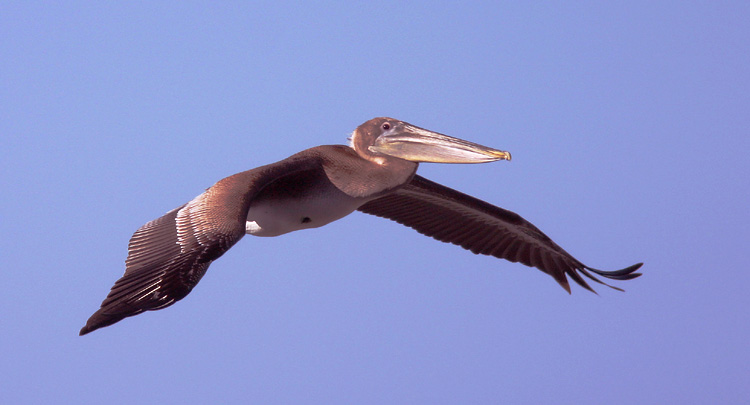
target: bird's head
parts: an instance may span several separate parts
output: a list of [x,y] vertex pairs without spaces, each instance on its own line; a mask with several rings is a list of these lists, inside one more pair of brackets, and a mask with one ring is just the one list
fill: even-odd
[[380,117],[369,120],[358,127],[353,133],[351,139],[352,146],[359,155],[368,160],[381,164],[385,163],[389,158],[397,158],[414,162],[451,163],[484,163],[502,159],[510,161],[511,157],[509,152],[498,150],[474,143],[427,130],[392,118]]

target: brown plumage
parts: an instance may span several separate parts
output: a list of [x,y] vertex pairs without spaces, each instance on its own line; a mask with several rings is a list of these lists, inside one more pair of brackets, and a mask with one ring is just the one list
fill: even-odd
[[408,184],[392,193],[364,204],[357,209],[362,212],[390,219],[440,241],[456,244],[476,254],[489,255],[537,268],[554,277],[562,287],[571,292],[566,275],[588,290],[594,292],[578,272],[595,281],[615,289],[622,290],[602,282],[590,273],[617,280],[627,280],[639,277],[639,273],[632,273],[643,264],[639,264],[617,271],[604,271],[587,267],[568,253],[532,224],[513,212],[492,205],[483,201],[415,175]]
[[533,225],[516,214],[415,175],[418,162],[477,163],[511,158],[508,153],[425,130],[391,118],[376,118],[361,125],[352,135],[352,147],[337,145],[320,146],[303,151],[279,162],[236,174],[221,180],[191,201],[144,225],[134,233],[129,243],[125,274],[115,283],[108,295],[79,333],[83,335],[145,311],[162,309],[185,297],[203,277],[209,266],[247,233],[259,236],[275,236],[295,230],[318,227],[340,218],[355,210],[393,220],[441,241],[456,244],[475,253],[489,255],[538,268],[550,275],[570,293],[567,276],[586,289],[593,291],[581,275],[607,286],[592,274],[616,280],[628,280],[639,276],[640,263],[618,271],[602,271],[586,266],[569,254]]

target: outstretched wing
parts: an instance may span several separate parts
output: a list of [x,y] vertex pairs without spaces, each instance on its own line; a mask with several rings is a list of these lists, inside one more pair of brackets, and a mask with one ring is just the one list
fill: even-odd
[[532,224],[513,212],[495,206],[416,175],[411,182],[395,192],[373,200],[361,206],[359,211],[392,220],[414,229],[423,234],[444,242],[456,244],[476,254],[484,254],[535,267],[554,277],[559,284],[570,293],[570,288],[566,275],[588,290],[595,292],[583,278],[581,274],[597,282],[619,290],[597,279],[592,273],[614,280],[629,280],[641,275],[634,272],[641,267],[641,263],[616,271],[602,271],[586,266],[564,250]]
[[189,202],[144,225],[134,233],[129,243],[125,274],[114,285],[98,311],[91,316],[79,334],[83,335],[145,311],[162,309],[185,297],[198,283],[212,262],[217,259],[244,236],[247,211],[254,196],[268,184],[284,176],[303,171],[321,170],[314,157],[295,156],[279,162],[237,174],[223,179]]

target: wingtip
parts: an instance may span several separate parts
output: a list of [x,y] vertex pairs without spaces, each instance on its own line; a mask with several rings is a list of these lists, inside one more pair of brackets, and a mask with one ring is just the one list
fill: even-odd
[[104,308],[101,308],[91,316],[87,321],[85,325],[81,328],[79,332],[79,336],[85,335],[103,327],[111,325],[124,318],[120,317],[113,316],[104,312]]
[[628,275],[629,274],[634,278],[640,277],[643,273],[633,273],[636,271],[640,269],[644,264],[645,263],[641,262],[622,270],[628,271]]
[[87,322],[80,330],[79,332],[79,336],[83,336],[100,328],[101,326],[102,325],[97,325],[91,320],[95,317],[93,315]]
[[642,262],[627,267],[619,270],[611,271],[605,271],[588,267],[586,265],[585,269],[593,272],[599,275],[610,279],[621,280],[628,280],[636,278],[642,275],[641,273],[634,273],[643,266]]
[[[634,273],[644,264],[641,262],[619,270],[611,271],[605,271],[585,266],[578,269],[580,272],[592,280],[618,291],[622,292],[626,291],[624,289],[611,285],[600,280],[587,271],[590,271],[600,276],[615,280],[624,281],[634,279],[642,275],[641,273]],[[586,288],[595,293],[597,293],[592,288]]]
[[563,274],[562,278],[555,277],[556,280],[561,287],[570,295],[572,294],[572,291],[569,283],[567,279]]

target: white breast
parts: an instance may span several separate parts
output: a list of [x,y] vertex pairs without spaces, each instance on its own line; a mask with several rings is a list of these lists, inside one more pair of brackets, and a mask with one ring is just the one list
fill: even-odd
[[256,236],[276,236],[297,230],[320,227],[348,215],[367,200],[350,197],[342,193],[327,194],[308,195],[303,198],[287,199],[261,199],[253,203],[247,214],[246,233]]

